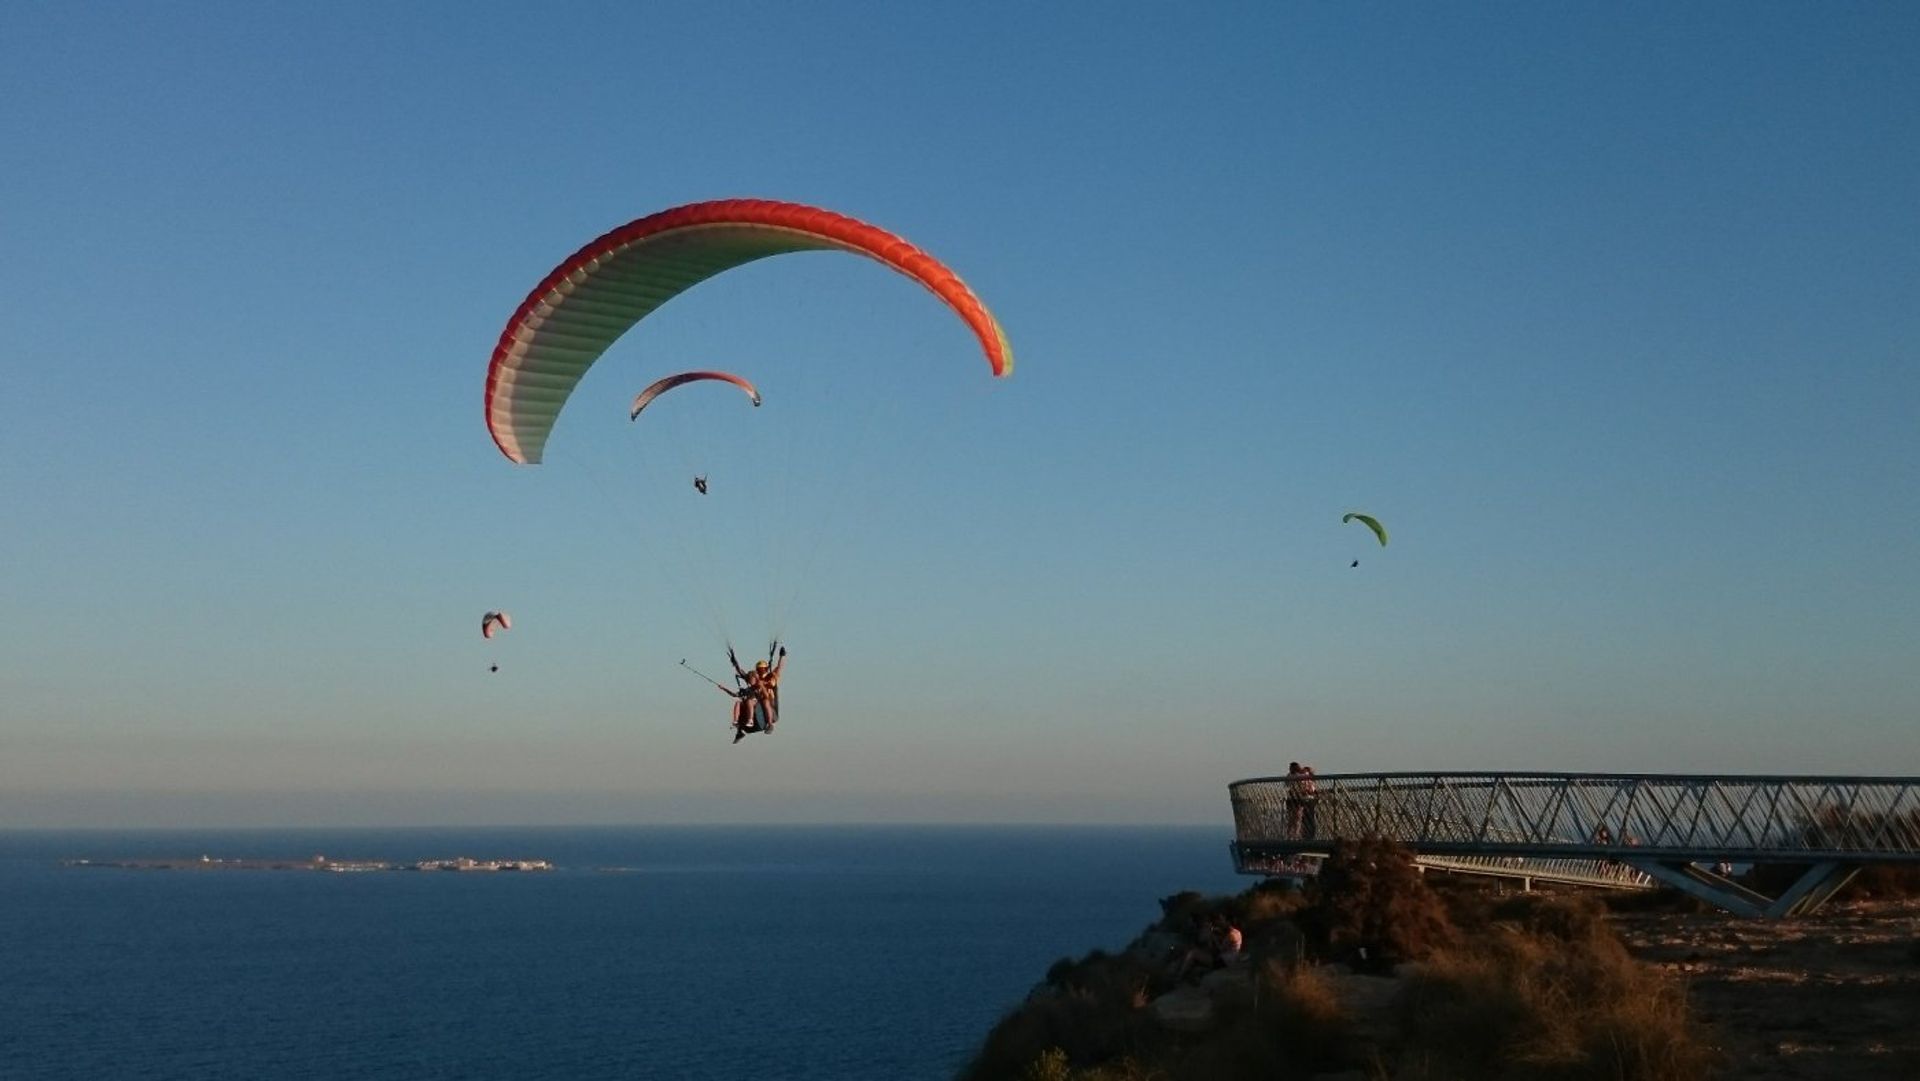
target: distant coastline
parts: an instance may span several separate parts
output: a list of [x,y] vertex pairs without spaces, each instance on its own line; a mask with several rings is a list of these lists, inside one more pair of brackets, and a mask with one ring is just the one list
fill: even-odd
[[478,860],[466,857],[402,862],[375,860],[338,860],[319,855],[304,859],[225,858],[201,855],[195,857],[116,859],[67,859],[60,862],[67,867],[195,871],[318,871],[340,873],[402,871],[444,871],[469,873],[522,872],[542,872],[555,870],[553,863],[543,859],[498,859]]

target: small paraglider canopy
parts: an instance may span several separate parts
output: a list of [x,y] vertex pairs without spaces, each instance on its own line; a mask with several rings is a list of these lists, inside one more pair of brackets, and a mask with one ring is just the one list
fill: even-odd
[[483,638],[491,640],[498,633],[511,629],[511,620],[509,614],[503,611],[488,611],[483,616],[481,623],[481,631]]
[[1345,524],[1358,520],[1373,532],[1382,548],[1387,545],[1388,538],[1386,529],[1377,519],[1364,513],[1352,512],[1344,515],[1341,521]]
[[656,398],[667,391],[690,383],[704,381],[720,381],[730,383],[742,389],[749,397],[754,407],[762,405],[762,398],[754,385],[742,377],[730,373],[717,371],[690,371],[662,378],[644,389],[635,399],[630,408],[630,420],[636,420],[642,411]]

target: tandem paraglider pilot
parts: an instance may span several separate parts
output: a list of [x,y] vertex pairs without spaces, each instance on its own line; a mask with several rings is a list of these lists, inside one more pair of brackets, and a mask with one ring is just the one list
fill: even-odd
[[736,699],[733,714],[734,742],[739,743],[747,734],[757,732],[772,733],[779,714],[779,686],[787,653],[786,648],[776,642],[770,650],[769,659],[757,661],[751,671],[742,667],[733,649],[729,647],[728,656],[734,670],[737,687],[729,693]]

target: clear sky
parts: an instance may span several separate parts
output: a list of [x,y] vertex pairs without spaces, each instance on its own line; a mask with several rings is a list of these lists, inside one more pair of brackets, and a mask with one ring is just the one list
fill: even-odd
[[[1225,783],[1305,759],[1323,772],[1474,768],[1920,773],[1920,8],[1910,4],[1058,5],[9,4],[0,20],[0,826],[952,820],[1228,822]],[[541,467],[513,467],[492,447],[480,411],[486,359],[510,312],[549,268],[596,234],[657,209],[727,195],[815,202],[897,230],[956,268],[1000,317],[1019,365],[996,384],[962,324],[911,282],[845,254],[773,258],[698,287],[622,338],[579,387]],[[786,725],[730,747],[723,699],[678,664],[719,672],[718,627],[763,646],[767,597],[792,595]],[[661,373],[731,367],[761,384],[765,409],[692,387],[629,426],[626,400]],[[1383,551],[1341,513],[1375,513],[1393,532]],[[508,608],[516,630],[483,644],[478,615]],[[686,475],[705,468],[716,490],[701,503]]]

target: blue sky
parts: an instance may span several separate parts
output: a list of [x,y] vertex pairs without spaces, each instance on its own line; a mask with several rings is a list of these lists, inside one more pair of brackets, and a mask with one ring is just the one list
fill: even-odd
[[[1920,68],[1920,12],[1906,5],[1214,6],[578,5],[541,17],[510,5],[145,7],[13,4],[0,11],[0,357],[8,419],[0,434],[0,825],[1020,820],[1226,822],[1225,782],[1306,759],[1324,771],[1465,768],[1920,773],[1920,408]],[[1000,317],[1019,362],[995,384],[962,325],[914,285],[862,259],[807,253],[745,267],[677,299],[616,345],[581,385],[540,468],[514,468],[492,448],[479,407],[487,355],[513,307],[554,263],[603,230],[677,203],[743,194],[821,204],[900,232],[956,268]],[[766,634],[765,598],[794,592],[787,727],[731,748],[721,698],[677,665],[719,666],[714,608],[748,641]],[[689,389],[650,429],[626,424],[625,401],[659,374],[692,366],[741,369],[769,396],[763,411]],[[1385,551],[1338,517],[1360,508],[1392,528]],[[480,643],[479,613],[512,610],[513,635]],[[714,498],[696,504],[686,467],[713,470]]]

